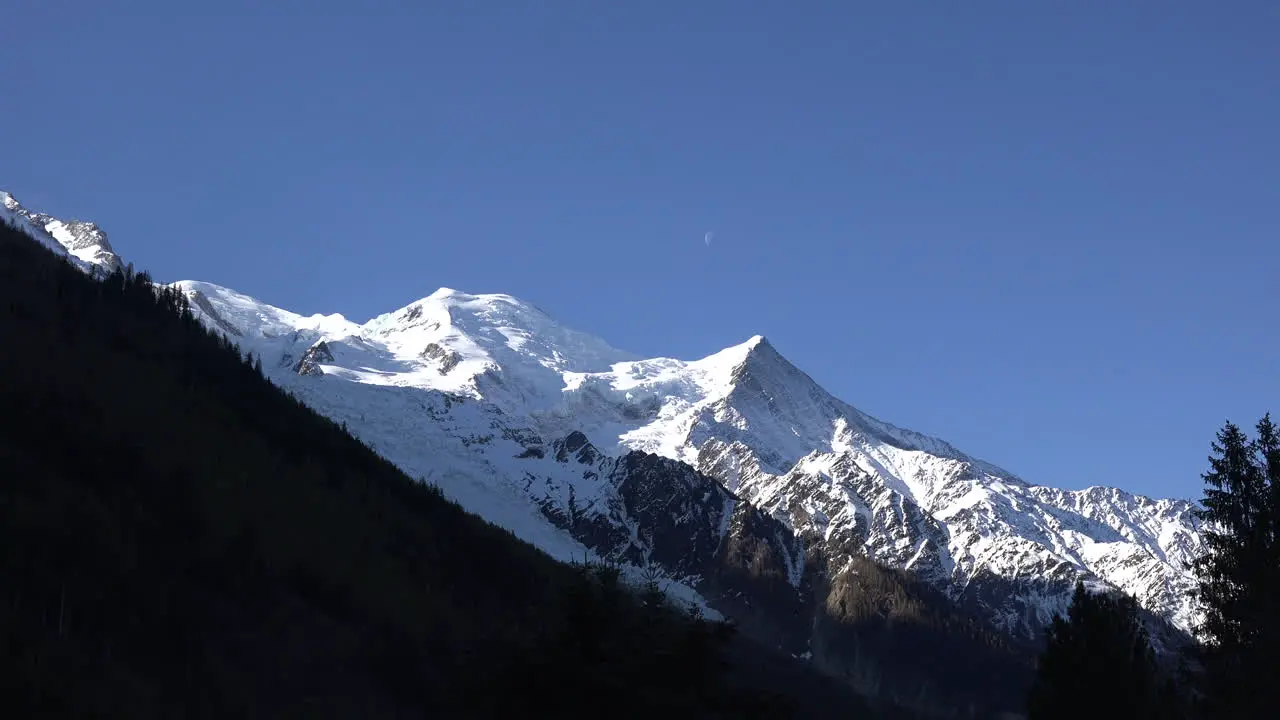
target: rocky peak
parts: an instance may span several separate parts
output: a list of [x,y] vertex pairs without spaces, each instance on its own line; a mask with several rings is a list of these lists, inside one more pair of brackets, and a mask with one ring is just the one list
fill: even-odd
[[573,431],[563,439],[554,443],[556,461],[563,463],[568,462],[571,456],[580,464],[592,465],[599,461],[602,457],[598,450],[592,445],[586,435],[579,431]]
[[[61,229],[65,229],[67,238],[64,244],[69,250],[73,251],[96,247],[106,252],[113,253],[113,249],[108,240],[106,233],[95,223],[88,221],[75,220],[63,221],[50,218],[47,227],[50,231],[54,231],[52,226],[56,225]],[[42,218],[48,217],[41,214]]]
[[764,336],[758,334],[739,347],[746,349],[743,358],[732,370],[731,379],[738,392],[748,392],[765,395],[770,401],[771,408],[784,414],[809,410],[814,403],[826,403],[834,399],[805,373],[795,366],[775,349]]
[[105,273],[110,273],[124,266],[122,262],[111,246],[104,231],[93,222],[77,220],[61,220],[44,213],[33,211],[25,207],[10,193],[0,190],[0,203],[6,211],[21,218],[34,231],[42,232],[72,255],[98,268]]

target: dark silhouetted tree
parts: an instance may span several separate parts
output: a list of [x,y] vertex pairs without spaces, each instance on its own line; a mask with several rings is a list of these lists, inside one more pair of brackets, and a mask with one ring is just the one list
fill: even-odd
[[1203,644],[1197,654],[1202,669],[1200,686],[1205,714],[1216,719],[1267,717],[1280,705],[1280,686],[1274,675],[1280,645],[1277,641],[1280,607],[1280,439],[1268,414],[1256,426],[1257,436],[1252,442],[1238,426],[1228,422],[1213,442],[1209,471],[1202,476],[1206,486],[1199,516],[1205,523],[1206,552],[1192,564],[1198,578],[1196,597],[1204,617],[1195,630]]
[[1040,658],[1028,701],[1028,717],[1032,720],[1061,720],[1101,716],[1134,719],[1161,718],[1170,716],[1161,706],[1156,664],[1134,600],[1124,595],[1088,592],[1082,583],[1078,583],[1066,618],[1057,615],[1046,630],[1047,645]]

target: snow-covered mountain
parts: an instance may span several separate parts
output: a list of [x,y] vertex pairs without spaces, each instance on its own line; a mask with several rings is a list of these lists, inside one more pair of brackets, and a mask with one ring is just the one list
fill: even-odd
[[60,220],[42,213],[33,212],[24,207],[9,193],[0,190],[0,219],[21,228],[54,252],[68,257],[80,267],[88,272],[108,274],[121,267],[121,262],[109,243],[106,234],[95,223],[76,220]]
[[[506,295],[474,295],[443,288],[399,310],[357,324],[339,315],[300,316],[215,284],[176,282],[200,318],[258,357],[271,380],[346,427],[411,475],[435,483],[464,506],[565,560],[588,551],[669,577],[672,591],[730,611],[761,593],[819,593],[863,557],[911,572],[957,604],[1016,636],[1032,638],[1054,613],[1064,608],[1077,578],[1122,589],[1184,631],[1194,620],[1185,565],[1203,546],[1189,501],[1147,498],[1104,486],[1070,492],[1034,485],[939,440],[874,419],[828,393],[759,336],[700,360],[643,359],[561,325],[531,304]],[[120,262],[95,225],[55,220],[29,211],[2,193],[5,216],[88,268],[114,269]]]

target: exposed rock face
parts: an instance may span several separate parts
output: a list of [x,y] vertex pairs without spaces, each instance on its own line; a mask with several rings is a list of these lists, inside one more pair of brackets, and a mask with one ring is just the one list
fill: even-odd
[[[434,343],[429,343],[420,354],[421,358],[438,361],[437,371],[442,375],[445,375],[456,367],[461,360],[461,356],[456,352],[444,348],[438,344]],[[420,310],[416,308],[414,310],[420,314]]]
[[122,262],[111,246],[104,231],[94,223],[80,220],[61,220],[46,214],[32,211],[24,207],[9,193],[0,191],[0,205],[7,216],[21,219],[28,230],[41,233],[62,247],[71,255],[84,262],[87,268],[101,275],[106,275],[124,267]]
[[294,364],[293,369],[298,375],[307,376],[316,376],[325,374],[320,363],[334,363],[334,357],[326,341],[319,341],[308,349],[298,361]]
[[[965,698],[965,683],[997,684],[1002,678],[1014,688],[1027,677],[1026,652],[1001,643],[980,619],[955,606],[950,599],[908,575],[896,575],[857,552],[866,542],[860,537],[847,538],[848,548],[825,542],[806,547],[817,536],[798,536],[784,523],[734,495],[719,482],[681,462],[633,451],[617,458],[604,455],[579,431],[553,442],[547,457],[570,470],[572,481],[530,468],[525,489],[551,521],[600,554],[660,571],[661,575],[689,584],[752,635],[796,656],[808,657],[832,674],[847,678],[863,691],[908,702],[927,696],[929,708]],[[934,653],[928,664],[960,663],[983,657],[984,666],[948,672],[957,679],[952,687],[927,689],[914,681],[913,654]]]

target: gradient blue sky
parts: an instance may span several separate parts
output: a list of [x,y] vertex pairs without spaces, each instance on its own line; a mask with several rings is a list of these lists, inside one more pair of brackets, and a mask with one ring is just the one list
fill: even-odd
[[831,391],[873,415],[935,435],[1036,482],[1073,487],[1110,483],[1147,494],[1197,496],[1212,434],[1228,418],[1250,425],[1267,409],[1280,410],[1280,248],[1280,2],[977,2],[967,3],[741,2],[242,2],[42,2],[6,4],[0,63],[0,184],[34,209],[99,221],[123,255],[163,280],[207,279],[304,313],[338,311],[357,321],[404,305],[440,287],[514,294],[619,347],[647,355],[696,358],[759,333]]

